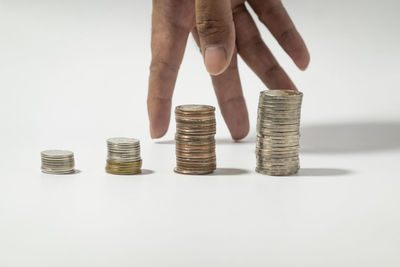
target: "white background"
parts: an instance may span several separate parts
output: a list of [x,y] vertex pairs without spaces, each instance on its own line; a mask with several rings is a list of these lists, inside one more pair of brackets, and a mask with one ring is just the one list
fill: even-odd
[[[352,1],[288,0],[286,6],[309,47],[312,60],[307,72],[298,71],[265,29],[259,24],[266,41],[304,95],[301,162],[302,168],[298,176],[278,178],[256,174],[254,149],[256,111],[259,91],[266,88],[240,60],[241,76],[249,110],[252,129],[247,139],[234,144],[218,112],[217,150],[218,170],[211,176],[183,176],[172,173],[175,162],[173,138],[175,129],[173,121],[166,137],[156,142],[149,138],[146,105],[150,33],[151,1],[0,1],[0,258],[0,266],[297,266],[400,266],[400,234],[400,110],[399,51],[400,5],[398,1]],[[211,85],[194,42],[190,40],[175,91],[173,105],[189,103],[217,104]],[[104,171],[106,152],[105,139],[116,136],[129,136],[141,139],[145,175],[130,177],[108,175]],[[40,151],[50,147],[74,150],[79,174],[66,176],[45,175],[40,172]]]

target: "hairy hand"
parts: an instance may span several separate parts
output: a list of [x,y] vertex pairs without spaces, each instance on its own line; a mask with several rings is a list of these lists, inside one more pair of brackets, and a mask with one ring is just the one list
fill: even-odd
[[[269,89],[296,89],[293,83],[285,72],[280,66],[262,39],[254,21],[247,9],[243,0],[153,0],[152,33],[152,58],[150,72],[148,99],[148,109],[150,121],[150,130],[152,138],[162,137],[168,129],[171,110],[171,100],[179,68],[181,64],[189,34],[192,33],[201,50],[207,71],[210,73],[221,111],[233,139],[238,140],[243,138],[248,134],[249,128],[248,114],[242,91],[237,65],[237,53],[256,74]],[[308,66],[310,59],[305,43],[298,32],[280,0],[249,0],[248,3],[258,16],[259,20],[267,27],[282,47],[300,69],[304,70]]]

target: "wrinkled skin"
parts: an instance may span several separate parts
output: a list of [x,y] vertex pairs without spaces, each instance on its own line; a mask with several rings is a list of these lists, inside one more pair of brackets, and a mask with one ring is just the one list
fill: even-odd
[[[165,134],[169,127],[171,108],[171,100],[177,76],[185,50],[188,37],[192,33],[201,50],[206,68],[210,74],[222,114],[234,140],[240,140],[248,134],[249,128],[248,114],[242,91],[237,65],[237,55],[239,55],[269,89],[297,89],[285,72],[280,66],[262,39],[254,21],[250,15],[243,0],[153,0],[152,33],[152,58],[150,72],[148,98],[148,110],[150,122],[150,131],[152,138],[160,138]],[[309,65],[310,57],[304,42],[287,13],[280,0],[248,0],[248,4],[255,12],[260,20],[269,30],[298,67],[303,70]]]

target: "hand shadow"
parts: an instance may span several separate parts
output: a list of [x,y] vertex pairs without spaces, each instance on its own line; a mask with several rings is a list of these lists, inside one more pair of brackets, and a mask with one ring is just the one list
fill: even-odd
[[248,174],[249,172],[248,170],[235,168],[218,168],[210,175],[217,176],[228,176],[241,175]]
[[332,176],[342,176],[347,175],[352,173],[351,171],[343,169],[329,168],[301,168],[297,174],[294,176],[307,177],[314,177],[319,176],[317,177]]
[[[324,124],[308,125],[301,128],[301,153],[333,154],[361,152],[369,152],[387,150],[400,150],[400,121],[384,122],[374,121],[368,122],[329,123]],[[217,139],[217,145],[234,144],[242,144],[255,143],[255,136],[250,136],[242,141],[236,142],[228,138],[222,139]],[[166,144],[173,145],[175,140],[167,140],[163,141],[157,141],[156,144]]]
[[[255,143],[256,139],[256,138],[255,134],[254,136],[249,136],[245,138],[242,140],[236,141],[231,138],[216,138],[216,144],[219,145],[225,145],[234,144],[238,145],[243,144]],[[156,144],[167,145],[173,145],[175,144],[175,140],[158,140],[160,141],[155,141]]]
[[396,150],[400,149],[400,122],[372,122],[335,123],[331,124],[320,124],[301,127],[301,153],[309,153],[330,154],[341,153],[364,152],[369,152],[387,150]]

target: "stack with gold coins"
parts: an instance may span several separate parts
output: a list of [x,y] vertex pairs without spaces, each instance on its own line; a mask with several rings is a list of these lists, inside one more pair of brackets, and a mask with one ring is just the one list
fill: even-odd
[[274,176],[286,176],[296,174],[300,168],[299,159],[299,132],[301,108],[303,94],[296,90],[267,90],[260,93],[258,109],[257,129],[256,152],[257,164],[256,171],[259,173]]
[[175,137],[176,149],[176,161],[177,165],[174,171],[181,174],[199,175],[212,173],[216,168],[215,137],[216,131],[215,108],[207,105],[182,105],[175,108],[176,128],[176,133]]
[[111,138],[107,140],[108,155],[107,159],[106,172],[111,174],[126,175],[132,175],[141,173],[142,161],[140,154],[140,144],[139,140],[132,138],[128,138],[119,137],[115,138]]
[[41,168],[42,172],[49,174],[70,174],[75,173],[74,166],[75,165],[74,156],[73,152],[65,150],[48,150],[41,152],[41,160],[42,164]]

